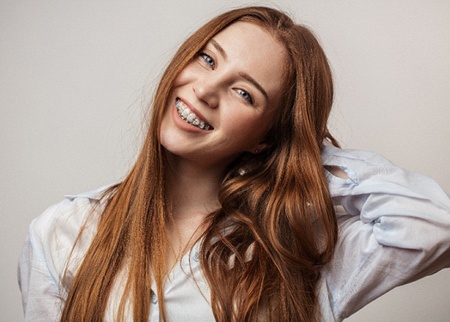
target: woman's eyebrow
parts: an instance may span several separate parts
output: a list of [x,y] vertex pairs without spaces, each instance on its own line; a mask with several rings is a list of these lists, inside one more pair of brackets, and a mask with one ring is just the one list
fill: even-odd
[[[263,87],[252,77],[251,76],[244,72],[240,72],[239,75],[248,81],[252,84],[262,93],[268,103],[269,99],[269,98],[267,93]],[[229,58],[228,57],[226,52],[223,48],[216,40],[212,39],[211,38],[210,42],[223,57],[225,59]]]
[[256,80],[246,73],[244,72],[240,72],[239,75],[251,83],[262,93],[268,103],[269,99],[267,92],[264,89]]
[[211,39],[210,42],[223,57],[224,58],[226,59],[227,57],[227,55],[225,51],[221,45],[216,41],[213,39]]

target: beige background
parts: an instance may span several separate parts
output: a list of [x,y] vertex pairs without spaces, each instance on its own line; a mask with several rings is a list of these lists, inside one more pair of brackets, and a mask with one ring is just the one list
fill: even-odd
[[[189,33],[211,17],[234,6],[257,2],[207,0],[185,1],[0,1],[0,165],[1,185],[0,224],[1,276],[0,321],[22,321],[20,297],[16,281],[16,264],[29,222],[51,204],[60,200],[63,195],[88,190],[119,180],[133,161],[140,141],[146,105],[150,99],[152,85],[159,76],[162,67],[180,43]],[[430,175],[450,193],[449,141],[450,137],[450,1],[307,1],[291,0],[256,3],[279,6],[316,31],[329,57],[334,71],[337,95],[331,127],[344,146],[377,151],[403,167]],[[362,310],[347,321],[450,321],[450,269],[420,281],[393,291]]]

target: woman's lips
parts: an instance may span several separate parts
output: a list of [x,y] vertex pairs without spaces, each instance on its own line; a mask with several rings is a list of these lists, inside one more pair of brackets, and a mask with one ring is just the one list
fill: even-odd
[[176,110],[177,108],[177,113],[180,117],[183,120],[189,124],[198,128],[207,131],[215,129],[202,118],[189,108],[181,99],[177,98],[175,102]]

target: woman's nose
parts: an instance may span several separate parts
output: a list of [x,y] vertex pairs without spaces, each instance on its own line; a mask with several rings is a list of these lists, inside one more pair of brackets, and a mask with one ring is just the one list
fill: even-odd
[[211,108],[216,108],[219,104],[219,89],[215,81],[210,79],[203,80],[197,80],[193,85],[193,90],[198,99],[204,102]]

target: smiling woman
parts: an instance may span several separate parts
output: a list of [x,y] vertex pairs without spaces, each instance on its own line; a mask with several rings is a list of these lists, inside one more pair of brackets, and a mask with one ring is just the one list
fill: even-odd
[[450,199],[432,179],[397,168],[385,159],[373,153],[341,149],[326,127],[333,100],[332,78],[326,56],[313,34],[280,11],[263,7],[247,7],[226,12],[208,22],[184,42],[168,66],[155,93],[148,133],[137,162],[122,183],[69,198],[50,208],[33,222],[21,257],[19,274],[26,320],[95,321],[131,320],[140,321],[339,321],[349,316],[371,301],[397,286],[424,277],[450,265]]

